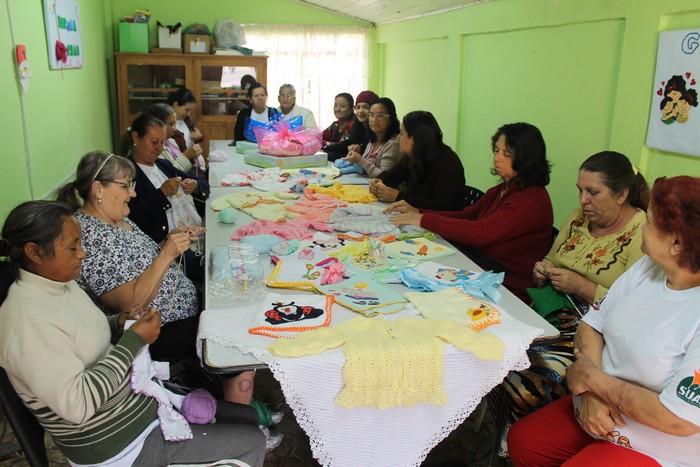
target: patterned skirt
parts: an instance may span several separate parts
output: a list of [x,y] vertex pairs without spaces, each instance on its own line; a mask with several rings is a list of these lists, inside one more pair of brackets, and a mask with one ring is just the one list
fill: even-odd
[[510,372],[504,381],[489,393],[489,401],[495,409],[499,423],[501,443],[500,455],[506,455],[505,442],[508,428],[519,419],[568,394],[564,381],[567,368],[573,363],[573,338],[581,318],[580,314],[576,310],[565,308],[555,313],[559,321],[560,340],[551,344],[533,345],[527,352],[531,365],[528,369],[517,372]]

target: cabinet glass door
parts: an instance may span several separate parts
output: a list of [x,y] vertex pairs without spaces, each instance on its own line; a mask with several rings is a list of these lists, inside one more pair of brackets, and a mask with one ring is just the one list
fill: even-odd
[[169,93],[186,86],[186,74],[187,70],[185,64],[171,64],[167,65],[155,64],[127,64],[128,99],[128,114],[135,115],[144,111],[153,103],[165,101]]
[[246,82],[253,82],[258,80],[257,66],[219,66],[207,65],[201,67],[201,116],[235,115],[239,110],[250,105],[244,88]]

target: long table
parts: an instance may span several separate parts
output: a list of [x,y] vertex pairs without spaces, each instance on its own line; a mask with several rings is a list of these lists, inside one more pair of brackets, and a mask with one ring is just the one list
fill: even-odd
[[[300,425],[309,436],[314,456],[324,465],[419,465],[429,451],[472,412],[483,396],[511,370],[525,368],[530,365],[524,352],[534,336],[548,339],[558,337],[558,331],[505,288],[501,288],[503,298],[500,306],[506,311],[503,326],[493,330],[494,334],[513,344],[499,362],[483,361],[450,345],[445,345],[443,386],[448,397],[447,405],[418,404],[412,407],[393,407],[383,410],[370,407],[341,408],[333,401],[343,385],[344,354],[339,348],[322,354],[293,359],[273,357],[266,348],[274,339],[247,333],[255,314],[255,307],[247,303],[231,303],[211,294],[207,286],[206,309],[202,314],[199,333],[202,362],[209,371],[225,374],[251,368],[269,367],[280,382],[286,398]],[[253,220],[241,211],[234,226],[217,223],[217,213],[207,209],[206,253],[217,246],[233,244],[230,238],[235,229]],[[247,169],[241,155],[229,150],[227,154],[229,160],[221,165],[212,164],[209,172],[222,177],[232,171]],[[455,255],[437,260],[443,265],[478,271],[482,269],[458,251]],[[342,308],[334,311],[333,323],[337,324],[359,316]],[[410,305],[402,312],[386,316],[387,321],[420,316]],[[210,200],[242,188],[213,187]],[[290,296],[304,292],[268,288],[268,291]],[[271,270],[271,262],[261,259],[267,276]],[[398,284],[391,284],[390,288],[402,292],[409,290]],[[437,239],[441,243],[448,245],[443,239]],[[213,147],[222,147],[214,142]]]
[[[214,140],[210,142],[210,151],[218,150],[224,151],[228,159],[224,162],[210,163],[209,176],[210,187],[221,187],[221,181],[226,175],[245,170],[255,170],[256,167],[246,164],[243,155],[236,152],[236,146],[230,146],[230,141],[226,140]],[[361,185],[369,183],[367,177],[357,174],[348,174],[343,176],[338,180],[345,184]]]

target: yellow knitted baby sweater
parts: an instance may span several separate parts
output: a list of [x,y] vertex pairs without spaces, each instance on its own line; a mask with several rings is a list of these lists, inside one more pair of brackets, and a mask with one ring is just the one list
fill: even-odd
[[345,201],[353,203],[370,203],[377,202],[378,200],[375,195],[371,194],[367,188],[365,187],[354,185],[344,185],[339,182],[335,182],[331,187],[323,187],[319,185],[311,185],[307,187],[307,190],[316,193],[326,194]]
[[381,318],[358,318],[327,328],[305,332],[292,339],[280,339],[268,347],[269,351],[277,356],[294,357],[316,354],[342,346],[346,360],[343,372],[344,386],[335,401],[340,407],[369,406],[382,409],[394,406],[411,406],[418,403],[447,404],[447,396],[443,388],[444,366],[444,342],[448,342],[461,350],[467,351],[484,360],[500,360],[503,356],[504,344],[498,337],[486,331],[476,332],[462,325],[446,320],[429,320],[418,318],[407,318],[391,321]]

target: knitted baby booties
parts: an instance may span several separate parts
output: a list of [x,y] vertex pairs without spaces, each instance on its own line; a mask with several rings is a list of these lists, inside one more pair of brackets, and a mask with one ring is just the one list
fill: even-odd
[[354,173],[363,174],[364,170],[359,163],[352,163],[348,161],[340,159],[337,159],[334,163],[335,166],[340,169],[342,174],[349,174]]

